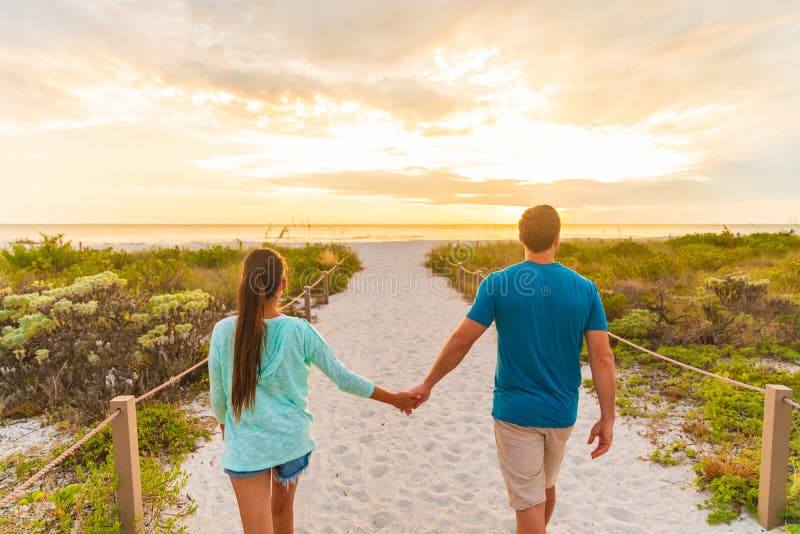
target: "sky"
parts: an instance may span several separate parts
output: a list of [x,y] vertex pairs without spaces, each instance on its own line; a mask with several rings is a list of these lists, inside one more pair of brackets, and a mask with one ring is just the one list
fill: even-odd
[[95,223],[268,224],[302,220],[318,224],[437,223],[514,223],[526,207],[546,202],[558,207],[566,223],[798,223],[800,207],[800,1],[681,0],[648,2],[407,0],[311,2],[307,1],[26,1],[0,0],[0,223]]

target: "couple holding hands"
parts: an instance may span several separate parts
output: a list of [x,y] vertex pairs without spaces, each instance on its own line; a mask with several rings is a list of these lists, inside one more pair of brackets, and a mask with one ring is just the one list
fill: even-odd
[[494,321],[499,339],[492,412],[498,459],[520,534],[543,533],[555,506],[555,482],[568,439],[575,424],[581,375],[580,353],[585,339],[601,414],[590,433],[588,443],[599,442],[591,454],[594,459],[606,453],[611,446],[615,413],[615,370],[602,303],[595,284],[555,261],[560,239],[560,219],[556,210],[546,204],[528,209],[519,221],[520,240],[525,248],[525,261],[489,275],[481,284],[470,312],[448,339],[423,382],[409,392],[391,393],[347,369],[308,321],[281,314],[279,301],[287,281],[287,262],[276,252],[265,247],[251,251],[245,259],[238,297],[238,315],[223,319],[214,326],[210,342],[209,365],[211,401],[225,444],[221,463],[232,484],[246,534],[293,533],[293,503],[299,477],[307,467],[315,444],[311,436],[311,415],[307,408],[310,365],[315,365],[343,391],[389,404],[408,414],[428,400],[435,385],[460,364],[474,343]]

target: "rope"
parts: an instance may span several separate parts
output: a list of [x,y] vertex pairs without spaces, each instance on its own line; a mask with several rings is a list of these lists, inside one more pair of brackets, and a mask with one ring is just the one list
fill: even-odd
[[481,269],[476,269],[474,272],[466,268],[460,263],[455,263],[451,261],[443,256],[437,255],[440,259],[451,266],[461,270],[468,274],[475,276],[480,276],[485,279],[485,277],[481,271]]
[[176,382],[186,375],[207,363],[208,359],[207,357],[201,361],[195,364],[178,375],[145,393],[139,397],[135,398],[137,403],[142,401],[152,396],[163,389]]
[[609,332],[609,336],[621,342],[650,355],[678,366],[730,384],[741,388],[765,394],[767,389],[762,388],[727,378],[698,368],[659,354],[634,343],[614,334]]
[[0,501],[0,508],[3,508],[10,504],[26,490],[78,449],[107,425],[122,412],[118,409],[109,415],[106,419],[99,423],[82,438],[71,446],[22,484],[17,487]]
[[783,397],[782,399],[785,403],[789,404],[792,408],[796,409],[800,409],[800,403],[797,402],[787,397]]
[[287,308],[292,305],[294,304],[302,298],[304,297],[304,292],[298,295],[288,302],[281,307],[283,308]]
[[[325,275],[329,275],[337,268],[346,260],[348,256],[345,256],[331,267],[331,268],[323,272],[323,273],[313,284],[309,285],[309,288],[313,289],[321,283],[324,279]],[[303,291],[285,304],[280,308],[287,308],[296,303],[304,297],[305,291]]]

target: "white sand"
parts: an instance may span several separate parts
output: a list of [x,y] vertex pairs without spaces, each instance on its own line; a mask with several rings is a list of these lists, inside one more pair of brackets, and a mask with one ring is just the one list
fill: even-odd
[[0,427],[0,458],[17,453],[29,453],[33,451],[50,450],[60,444],[64,438],[55,427],[46,425],[40,419],[22,419]]
[[[514,521],[497,464],[490,413],[496,337],[492,329],[475,346],[462,365],[438,386],[429,402],[409,418],[384,405],[340,393],[320,372],[314,371],[310,388],[318,450],[313,453],[310,469],[300,482],[296,505],[296,531],[309,533],[414,532],[438,533],[513,532]],[[367,270],[355,277],[348,292],[333,297],[329,306],[318,308],[317,327],[347,366],[388,389],[410,389],[427,371],[445,339],[466,312],[468,304],[454,292],[446,291],[444,279],[433,279],[421,265],[431,243],[430,242],[355,244]],[[568,446],[558,483],[559,499],[550,532],[667,532],[762,532],[750,516],[731,525],[712,527],[705,522],[706,512],[696,508],[707,496],[695,491],[689,466],[664,468],[640,459],[654,450],[649,441],[636,433],[643,428],[619,418],[612,452],[592,462],[585,441],[598,412],[596,399],[582,391],[578,422]],[[217,463],[222,447],[218,432],[213,441],[196,452],[183,464],[189,475],[186,493],[197,502],[198,511],[185,522],[190,532],[241,532],[236,502],[228,480]]]

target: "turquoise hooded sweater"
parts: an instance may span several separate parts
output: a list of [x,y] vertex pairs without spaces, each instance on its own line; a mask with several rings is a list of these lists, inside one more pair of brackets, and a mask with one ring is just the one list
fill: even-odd
[[308,381],[311,364],[315,365],[343,391],[363,397],[370,397],[374,390],[374,384],[349,370],[338,360],[318,332],[304,319],[283,315],[264,321],[267,332],[266,350],[262,352],[262,370],[257,385],[254,406],[249,410],[243,411],[239,423],[234,422],[231,400],[231,393],[236,316],[225,318],[215,325],[211,336],[208,365],[209,370],[211,403],[218,423],[225,424],[224,448],[221,464],[224,469],[243,472],[270,468],[303,456],[316,448],[311,433],[312,416],[308,409]]

